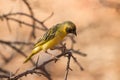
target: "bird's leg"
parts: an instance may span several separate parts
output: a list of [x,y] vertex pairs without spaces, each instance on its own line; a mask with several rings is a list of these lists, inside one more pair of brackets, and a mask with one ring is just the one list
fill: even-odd
[[58,58],[54,55],[50,53],[47,51],[44,52],[50,55],[56,60],[58,60]]

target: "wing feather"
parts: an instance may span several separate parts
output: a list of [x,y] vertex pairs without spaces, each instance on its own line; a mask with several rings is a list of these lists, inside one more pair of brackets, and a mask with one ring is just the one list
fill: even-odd
[[40,46],[41,45],[47,42],[55,37],[56,33],[57,29],[58,31],[59,25],[58,23],[57,25],[49,29],[43,36],[35,45],[34,47]]

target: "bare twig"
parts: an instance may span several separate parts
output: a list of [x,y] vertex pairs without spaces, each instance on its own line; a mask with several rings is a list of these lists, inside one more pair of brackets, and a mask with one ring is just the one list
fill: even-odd
[[15,41],[10,41],[0,40],[0,43],[10,44],[14,44],[25,45],[34,45],[34,43],[28,42],[29,43],[25,42]]
[[79,66],[80,70],[82,70],[83,72],[84,69],[81,65],[73,55],[71,55],[71,56],[76,64]]
[[[28,0],[23,0],[23,1],[26,5],[32,17],[33,15],[34,17],[34,14],[32,9],[30,5],[27,1]],[[32,18],[32,25],[33,23],[32,29],[33,27],[31,34],[34,38],[36,38],[35,33],[35,27],[36,23]]]
[[[50,16],[49,16],[44,20],[42,21],[43,23],[47,21],[49,19],[54,15],[53,11]],[[47,27],[46,28],[47,30]]]
[[0,75],[0,79],[5,78],[9,79],[9,76],[5,75]]
[[[1,16],[0,17],[1,18],[5,18],[5,19],[17,22],[17,23],[27,25],[28,27],[32,27],[34,25],[23,21],[21,21],[21,20],[10,17],[6,16],[8,15],[3,15]],[[41,30],[42,29],[37,26],[35,26],[36,28]]]
[[67,80],[69,71],[70,69],[72,72],[72,68],[71,70],[70,66],[71,54],[73,53],[69,52],[68,53],[67,59],[68,58],[66,69],[65,80]]
[[27,76],[29,74],[34,74],[32,73],[38,74],[38,73],[42,75],[46,75],[44,73],[35,71],[36,70],[27,70],[27,71],[16,76],[14,76],[9,80],[17,80],[24,76]]
[[[36,29],[47,30],[47,27],[43,24],[44,23],[33,16],[29,15],[30,14],[19,12],[15,12],[17,13],[11,13],[5,14],[1,16],[0,15],[1,20],[3,17],[3,19],[7,17],[8,18],[10,19],[8,20],[11,20],[11,18],[9,18],[10,17],[18,15],[29,17],[31,19],[32,19],[42,26],[42,28],[35,26],[36,27],[38,28]],[[21,22],[23,21],[20,21],[18,18],[18,22]],[[24,23],[20,23],[22,24],[27,23],[25,21]],[[33,26],[32,23],[31,25],[27,25],[29,26]],[[26,25],[27,24],[25,24],[25,25]]]
[[81,50],[70,49],[72,52],[82,56],[85,57],[87,56],[87,54],[80,51]]
[[[26,13],[18,12],[14,13],[9,13],[5,15],[10,16],[12,16],[19,15],[28,17],[32,19],[38,23],[42,26],[41,30],[47,30],[48,28],[42,23],[45,22],[48,18],[45,19],[45,21],[41,21],[36,18],[35,17],[30,15]],[[52,13],[49,18],[54,14]]]

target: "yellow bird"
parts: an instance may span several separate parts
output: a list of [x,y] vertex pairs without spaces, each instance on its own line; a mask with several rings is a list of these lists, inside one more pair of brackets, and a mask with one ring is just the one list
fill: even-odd
[[74,23],[70,21],[65,21],[65,22],[58,24],[49,29],[43,36],[35,45],[32,51],[32,52],[24,62],[25,63],[29,61],[33,55],[37,54],[38,52],[42,50],[47,52],[48,49],[51,49],[56,45],[62,41],[67,34],[71,33],[75,35],[77,35],[76,32],[76,27]]

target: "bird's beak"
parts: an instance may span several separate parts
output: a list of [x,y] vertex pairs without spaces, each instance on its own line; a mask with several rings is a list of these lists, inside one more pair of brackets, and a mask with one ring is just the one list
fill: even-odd
[[74,32],[75,36],[77,36],[77,34],[78,33]]

